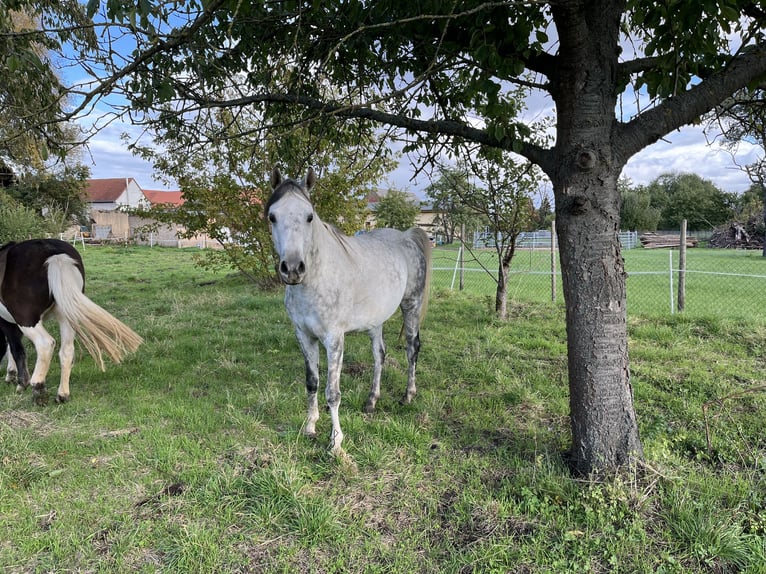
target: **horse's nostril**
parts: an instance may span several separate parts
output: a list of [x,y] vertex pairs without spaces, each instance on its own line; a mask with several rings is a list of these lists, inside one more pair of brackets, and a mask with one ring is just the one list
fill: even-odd
[[303,261],[301,261],[298,266],[298,273],[303,274],[305,271],[305,265]]
[[285,261],[282,261],[280,265],[280,271],[285,274],[289,273],[288,272],[288,268],[287,265]]

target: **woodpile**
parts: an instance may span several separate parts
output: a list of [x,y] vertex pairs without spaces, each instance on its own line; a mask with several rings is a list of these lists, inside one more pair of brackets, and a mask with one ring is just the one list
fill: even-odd
[[744,224],[734,221],[722,226],[714,229],[709,242],[709,247],[722,248],[751,249],[762,250],[764,241],[763,228],[763,222],[762,218],[752,217]]
[[[678,248],[680,245],[680,235],[672,235],[660,234],[652,232],[648,232],[641,235],[639,239],[643,247],[648,249],[667,248]],[[696,237],[686,235],[686,244],[687,248],[698,246],[698,241]]]

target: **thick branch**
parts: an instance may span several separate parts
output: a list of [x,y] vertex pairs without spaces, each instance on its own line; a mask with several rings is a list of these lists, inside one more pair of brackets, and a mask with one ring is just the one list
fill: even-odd
[[625,161],[643,148],[655,142],[664,135],[696,120],[728,97],[737,90],[766,74],[766,44],[747,48],[738,56],[734,58],[726,68],[712,74],[703,81],[680,95],[670,98],[626,124],[621,124],[617,129],[618,155]]
[[550,151],[539,146],[507,136],[500,140],[484,130],[472,127],[463,122],[451,120],[423,120],[361,106],[353,106],[324,101],[303,95],[276,93],[262,93],[224,101],[210,101],[202,103],[205,107],[234,108],[259,103],[295,104],[321,113],[343,118],[366,119],[383,124],[395,126],[413,132],[454,137],[507,151],[513,151],[535,163],[542,165],[549,161]]

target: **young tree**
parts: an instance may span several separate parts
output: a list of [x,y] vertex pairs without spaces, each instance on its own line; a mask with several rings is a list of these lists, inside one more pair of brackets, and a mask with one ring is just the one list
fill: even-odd
[[89,169],[81,164],[70,166],[64,165],[54,169],[43,169],[23,172],[12,185],[6,188],[7,193],[23,205],[34,210],[40,215],[51,222],[55,219],[52,214],[56,214],[60,221],[55,232],[60,232],[70,225],[86,223],[87,201],[85,195],[86,181],[90,174]]
[[456,234],[461,228],[472,229],[484,224],[484,220],[467,206],[461,198],[468,193],[471,186],[468,177],[467,170],[456,167],[438,167],[438,177],[426,189],[425,193],[433,202],[433,207],[437,214],[434,220],[434,224],[443,235],[446,243],[451,244],[455,239]]
[[[498,262],[496,275],[492,275],[496,283],[495,311],[500,319],[507,319],[507,289],[511,263],[516,253],[517,239],[521,232],[530,229],[535,213],[531,197],[540,188],[541,178],[538,168],[528,162],[518,162],[495,148],[483,148],[474,158],[471,153],[464,154],[468,159],[463,162],[463,176],[455,170],[444,171],[442,177],[457,177],[454,181],[445,185],[452,190],[460,204],[487,220]],[[480,182],[475,185],[468,183],[471,178]]]
[[[216,108],[300,109],[298,121],[323,116],[336,120],[365,118],[407,132],[409,150],[419,146],[430,159],[454,144],[470,142],[515,152],[541,167],[553,184],[567,322],[573,468],[585,473],[618,467],[643,456],[634,409],[628,358],[625,271],[619,244],[619,175],[629,158],[667,133],[695,120],[737,91],[766,75],[766,12],[751,0],[661,3],[648,0],[561,0],[529,3],[470,0],[462,3],[348,0],[322,3],[215,0],[202,3],[107,2],[106,20],[135,45],[128,60],[109,44],[101,55],[106,65],[87,69],[98,76],[96,87],[85,91],[64,118],[79,114],[105,93],[119,91],[136,120],[186,126],[190,133],[204,125],[199,113]],[[534,143],[508,87],[522,83],[550,96],[556,108],[555,145]],[[632,116],[624,116],[620,98],[630,86],[641,103]],[[235,97],[222,96],[221,86],[233,88]],[[93,14],[100,4],[91,0],[87,5]]]
[[[213,126],[216,136],[198,134],[193,137],[210,137],[210,144],[201,150],[185,140],[190,134],[167,129],[155,138],[153,147],[135,147],[143,156],[151,160],[159,173],[178,182],[183,192],[184,204],[170,211],[163,205],[136,212],[160,222],[183,224],[186,238],[203,232],[218,242],[224,250],[206,252],[199,262],[207,266],[233,265],[254,281],[264,284],[277,282],[268,223],[263,217],[262,209],[271,191],[265,178],[275,164],[293,177],[301,177],[310,164],[320,176],[312,194],[312,201],[323,220],[351,233],[363,227],[366,210],[365,199],[373,182],[380,178],[392,165],[390,156],[383,153],[373,155],[372,151],[380,148],[379,136],[369,122],[358,122],[344,130],[339,129],[331,140],[322,139],[322,122],[318,120],[305,126],[292,126],[289,131],[271,130],[251,141],[247,134],[259,133],[258,127],[263,120],[262,116],[245,112],[235,115],[226,110],[216,110]],[[285,124],[290,123],[288,117],[282,117]]]
[[416,218],[420,211],[420,207],[409,194],[403,191],[395,189],[390,189],[380,197],[375,208],[376,227],[387,227],[401,230],[405,230],[415,225]]

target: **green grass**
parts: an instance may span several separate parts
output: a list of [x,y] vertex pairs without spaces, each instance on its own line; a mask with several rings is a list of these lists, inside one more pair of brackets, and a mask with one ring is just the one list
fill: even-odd
[[[631,370],[646,464],[613,476],[584,482],[570,476],[561,455],[569,443],[565,332],[561,306],[514,296],[508,322],[494,320],[488,298],[436,288],[422,334],[418,395],[411,405],[398,404],[406,383],[406,362],[395,319],[385,328],[389,351],[377,413],[363,414],[372,365],[367,336],[348,336],[341,410],[348,459],[336,460],[327,453],[329,418],[323,411],[315,441],[301,435],[305,414],[302,359],[279,292],[262,292],[235,275],[215,275],[192,266],[193,250],[87,247],[84,252],[88,294],[143,335],[146,341],[138,354],[102,373],[79,348],[69,404],[35,406],[29,393],[19,395],[6,385],[0,395],[0,561],[6,572],[448,572],[762,572],[766,563],[766,440],[763,435],[764,393],[755,390],[766,378],[766,327],[760,322],[713,317],[632,315],[629,320]],[[56,388],[59,366],[53,365],[47,385]]]
[[[697,248],[687,250],[686,297],[685,314],[700,318],[711,316],[766,322],[766,308],[758,294],[766,290],[766,260],[760,251],[752,251]],[[677,250],[672,251],[672,277],[669,251],[665,249],[652,250],[638,248],[623,251],[627,278],[628,314],[636,316],[647,315],[662,316],[671,315],[671,291],[674,313],[678,294],[678,277],[679,255]],[[509,283],[509,299],[542,303],[551,303],[551,263],[550,252],[545,250],[523,250],[518,252],[511,264]],[[497,267],[495,250],[481,250],[464,256],[464,290],[476,295],[494,297],[495,285],[483,267],[496,274]],[[459,289],[459,275],[455,273],[457,250],[451,246],[434,250],[434,268],[433,285],[446,289]],[[556,284],[556,301],[563,301],[560,272]]]

